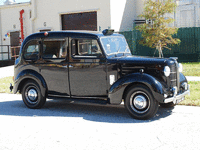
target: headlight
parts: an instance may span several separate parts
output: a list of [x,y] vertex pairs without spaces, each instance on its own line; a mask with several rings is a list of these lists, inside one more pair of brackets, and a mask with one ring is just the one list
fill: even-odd
[[182,72],[183,71],[183,67],[181,63],[178,64],[179,70],[179,72]]
[[164,69],[164,74],[167,78],[170,74],[170,68],[167,66],[165,66]]

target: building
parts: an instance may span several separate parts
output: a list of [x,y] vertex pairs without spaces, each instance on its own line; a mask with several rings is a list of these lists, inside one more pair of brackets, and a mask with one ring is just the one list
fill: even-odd
[[[74,30],[90,30],[101,31],[108,28],[112,28],[116,31],[129,31],[133,30],[133,24],[134,20],[138,20],[143,19],[137,17],[142,13],[144,4],[144,0],[76,0],[57,0],[59,1],[51,0],[30,0],[30,2],[24,3],[16,3],[12,0],[5,0],[5,4],[0,6],[0,45],[10,45],[10,47],[6,46],[0,46],[0,60],[4,59],[8,59],[8,54],[2,52],[7,52],[9,47],[10,52],[14,53],[13,49],[20,45],[24,38],[31,34],[36,32],[47,31]],[[200,5],[199,0],[175,0],[178,5],[176,13],[169,15],[176,20],[171,26],[184,27],[188,27],[199,26],[199,9]]]
[[[105,29],[110,28],[115,29],[115,31],[125,31],[132,30],[133,26],[133,20],[141,13],[142,9],[141,1],[135,0],[75,0],[71,1],[67,0],[61,0],[57,1],[53,0],[32,0],[26,3],[16,3],[11,0],[6,0],[4,5],[0,6],[0,45],[11,45],[11,47],[18,46],[22,42],[24,38],[32,33],[44,31],[74,30],[90,30],[101,31]],[[6,46],[0,46],[0,52],[8,51]],[[7,59],[7,54],[0,53],[0,59]]]
[[200,27],[200,4],[199,0],[177,0],[177,5],[178,5],[175,15],[175,26],[178,27]]

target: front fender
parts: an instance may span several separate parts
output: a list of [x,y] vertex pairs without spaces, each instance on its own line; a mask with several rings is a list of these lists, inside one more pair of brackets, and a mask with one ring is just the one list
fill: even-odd
[[186,82],[187,82],[187,80],[185,76],[181,73],[179,74],[180,80],[180,86],[181,84],[181,83]]
[[160,82],[150,75],[143,73],[132,73],[134,74],[130,74],[119,79],[111,86],[109,90],[109,94],[108,96],[111,104],[120,104],[122,101],[123,95],[127,87],[130,85],[138,84],[138,83],[146,85],[151,91],[155,99],[159,102],[163,102],[164,96],[164,90],[162,85]]
[[23,84],[28,80],[31,79],[37,82],[40,87],[41,92],[44,97],[46,96],[47,87],[46,83],[44,79],[40,74],[33,70],[23,70],[23,71],[19,73],[15,79],[14,88],[14,94],[17,93],[18,90],[22,89]]

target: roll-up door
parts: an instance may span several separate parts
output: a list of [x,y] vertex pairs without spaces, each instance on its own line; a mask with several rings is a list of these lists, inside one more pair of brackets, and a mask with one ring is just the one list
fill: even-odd
[[62,30],[86,30],[97,31],[97,12],[95,11],[93,12],[85,12],[81,13],[65,14],[61,15],[62,23]]

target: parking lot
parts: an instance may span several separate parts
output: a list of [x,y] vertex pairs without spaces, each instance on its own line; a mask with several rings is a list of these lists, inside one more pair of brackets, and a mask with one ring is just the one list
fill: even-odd
[[48,100],[44,107],[42,109],[34,110],[26,108],[21,99],[21,95],[5,94],[0,94],[0,150],[27,150],[72,149],[84,150],[105,149],[121,149],[142,149],[155,150],[160,149],[195,150],[200,148],[200,144],[199,140],[200,136],[200,107],[181,106],[177,106],[173,109],[167,109],[159,108],[159,110],[155,117],[150,120],[146,120],[144,121],[132,119],[121,104],[121,106],[109,106],[79,104],[74,104],[73,102],[56,100]]

